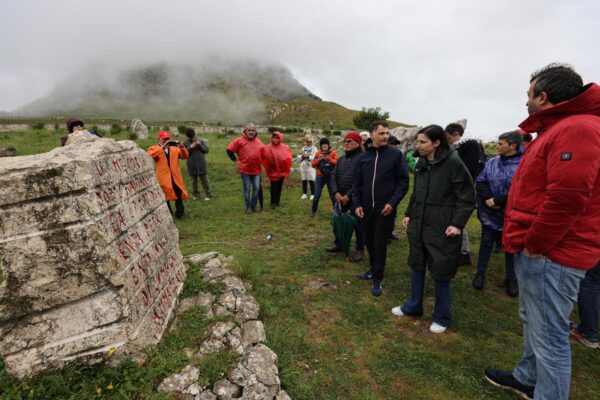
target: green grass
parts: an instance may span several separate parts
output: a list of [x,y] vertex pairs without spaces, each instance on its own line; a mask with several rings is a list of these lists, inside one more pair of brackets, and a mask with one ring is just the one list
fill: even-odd
[[[250,215],[245,215],[239,176],[223,151],[231,137],[205,134],[211,150],[208,155],[209,177],[215,198],[211,201],[186,201],[186,219],[176,222],[184,255],[216,250],[237,259],[236,273],[252,284],[252,292],[259,303],[270,346],[278,355],[281,384],[294,399],[453,399],[513,399],[513,395],[488,385],[481,376],[485,367],[511,369],[520,356],[522,348],[522,327],[517,312],[517,300],[508,297],[501,286],[503,278],[503,257],[497,254],[491,259],[485,291],[471,289],[474,267],[462,267],[453,283],[453,324],[446,335],[433,335],[428,330],[434,302],[432,282],[426,284],[425,317],[400,319],[390,314],[390,309],[405,300],[410,290],[410,271],[406,264],[407,245],[404,233],[398,225],[401,240],[390,244],[383,294],[380,298],[371,297],[369,284],[355,277],[366,269],[366,264],[345,263],[342,256],[325,253],[323,248],[331,243],[330,205],[322,198],[317,219],[310,217],[310,202],[301,199],[299,176],[296,170],[286,182],[282,198],[283,208]],[[209,321],[202,320],[200,310],[190,310],[178,333],[167,336],[161,345],[149,351],[149,360],[142,369],[130,362],[117,368],[70,366],[61,371],[19,383],[6,376],[0,365],[0,391],[3,399],[85,399],[89,398],[158,399],[153,393],[160,380],[186,364],[185,349],[196,342]],[[600,353],[574,344],[571,399],[592,399],[600,392]],[[29,154],[48,150],[56,146],[60,132],[32,131],[0,136],[0,146],[11,144]],[[213,382],[225,374],[234,357],[229,354],[208,359],[200,366],[203,382]],[[468,224],[473,258],[478,253],[480,228],[474,215]],[[213,288],[189,274],[184,296]],[[320,289],[308,289],[306,283],[315,279],[328,284]],[[288,142],[300,143],[299,135],[285,135]],[[271,242],[261,245],[269,231],[274,235]],[[400,216],[408,203],[405,199],[400,206]],[[139,143],[144,149],[154,140]],[[263,183],[268,204],[268,183]],[[104,388],[99,396],[96,388]]]

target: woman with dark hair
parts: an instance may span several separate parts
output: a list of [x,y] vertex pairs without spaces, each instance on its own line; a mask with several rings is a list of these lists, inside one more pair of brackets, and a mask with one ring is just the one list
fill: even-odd
[[431,125],[419,130],[416,147],[420,157],[415,167],[415,173],[413,191],[405,217],[401,224],[407,231],[409,242],[409,264],[412,269],[412,285],[410,298],[403,305],[392,308],[392,314],[399,316],[421,316],[423,312],[423,298],[425,279],[425,270],[429,269],[435,283],[435,306],[430,331],[434,333],[444,333],[451,322],[451,309],[450,280],[454,278],[457,270],[457,257],[461,249],[461,232],[468,220],[475,206],[475,192],[473,183],[468,171],[455,150],[450,148],[443,128],[437,125]]

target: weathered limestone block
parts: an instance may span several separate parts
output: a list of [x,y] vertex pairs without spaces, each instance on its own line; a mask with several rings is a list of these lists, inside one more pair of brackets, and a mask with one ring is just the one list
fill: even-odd
[[99,360],[112,348],[122,353],[131,353],[160,340],[172,316],[186,273],[178,246],[178,233],[164,200],[164,196],[156,180],[153,160],[133,142],[104,139],[83,132],[68,139],[70,144],[47,153],[31,156],[4,158],[0,161],[0,265],[4,279],[0,287],[0,352],[9,373],[20,378],[51,368],[59,367],[70,360],[82,358],[87,362]]
[[242,343],[245,349],[255,344],[266,341],[266,334],[262,322],[256,320],[254,321],[249,321],[245,322],[242,326]]
[[[180,372],[172,375],[164,379],[161,383],[158,388],[158,393],[173,393],[175,394],[182,393],[187,390],[190,386],[198,381],[199,377],[199,372],[198,368],[188,365]],[[199,394],[198,388],[194,388],[198,392],[194,394]]]
[[146,125],[138,118],[137,118],[133,120],[132,121],[131,126],[132,132],[135,136],[136,138],[141,139],[148,139],[148,129]]
[[238,398],[242,395],[241,389],[237,384],[232,383],[225,379],[223,379],[214,383],[213,388],[213,392],[217,395],[219,399],[227,399]]

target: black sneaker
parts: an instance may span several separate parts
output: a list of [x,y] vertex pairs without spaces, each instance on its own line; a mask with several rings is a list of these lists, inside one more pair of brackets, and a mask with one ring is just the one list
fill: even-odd
[[373,277],[373,272],[370,270],[358,276],[360,278],[358,279],[367,280],[371,280]]
[[506,286],[507,294],[511,297],[517,297],[519,293],[518,283],[517,279],[513,278],[514,279],[506,279]]
[[482,290],[484,286],[485,276],[484,274],[479,273],[478,272],[472,282],[472,286],[476,289],[478,290]]
[[335,243],[334,244],[330,246],[325,248],[325,251],[331,253],[341,252],[342,250],[342,249],[336,246]]
[[532,400],[534,396],[534,391],[535,387],[529,386],[524,385],[514,378],[511,371],[501,371],[493,369],[486,369],[484,372],[484,376],[486,380],[495,386],[504,388],[512,391],[520,396],[524,399],[528,399]]
[[382,293],[382,286],[380,281],[376,279],[373,279],[372,282],[372,290],[371,288],[372,295],[377,297],[381,295]]

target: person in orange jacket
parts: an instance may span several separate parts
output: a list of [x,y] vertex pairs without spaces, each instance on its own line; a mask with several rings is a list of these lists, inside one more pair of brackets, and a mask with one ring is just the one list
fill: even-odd
[[271,208],[274,209],[280,206],[281,193],[284,181],[289,175],[292,163],[292,155],[291,151],[287,145],[283,144],[283,134],[276,130],[271,137],[271,143],[262,149],[262,159],[266,174],[270,181]]
[[338,157],[337,152],[331,149],[329,140],[326,136],[320,139],[320,150],[316,153],[315,157],[311,163],[312,167],[316,169],[317,173],[316,182],[316,190],[312,205],[312,216],[316,216],[319,201],[324,186],[328,186],[327,187],[332,205],[333,206],[336,201],[330,188],[330,184],[331,174],[337,162]]
[[153,159],[155,163],[155,172],[160,186],[164,193],[169,210],[172,214],[172,210],[169,201],[175,201],[175,217],[179,219],[183,218],[184,214],[184,209],[183,200],[188,199],[188,194],[184,185],[181,171],[179,165],[179,159],[185,160],[190,155],[182,143],[170,141],[170,134],[166,131],[160,131],[158,137],[159,143],[150,147],[147,152]]

